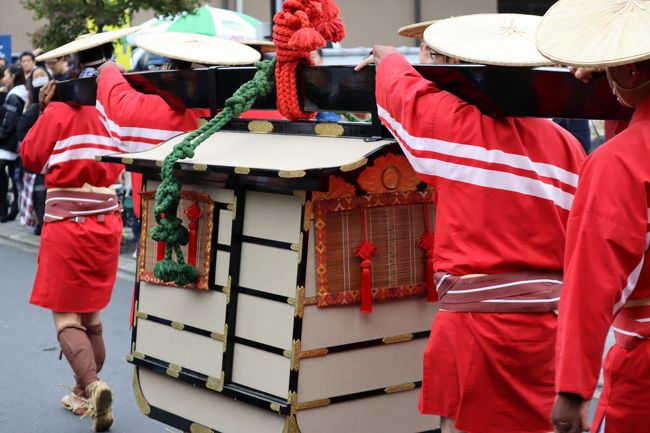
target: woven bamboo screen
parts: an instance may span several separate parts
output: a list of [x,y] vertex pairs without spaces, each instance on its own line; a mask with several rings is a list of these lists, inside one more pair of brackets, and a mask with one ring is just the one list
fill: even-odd
[[[371,275],[373,300],[379,301],[422,294],[426,292],[426,252],[419,246],[419,242],[427,227],[432,231],[435,223],[435,209],[431,191],[402,193],[388,193],[332,199],[315,200],[314,204],[316,235],[316,257],[318,306],[325,306],[360,303],[361,274],[360,259],[354,255],[354,249],[363,241],[362,208],[365,208],[366,238],[378,248],[372,259]],[[425,225],[425,216],[430,219]]]
[[[195,266],[199,273],[199,278],[195,283],[184,287],[204,290],[208,290],[208,284],[213,226],[214,204],[209,195],[195,192],[182,190],[177,215],[183,220],[183,226],[195,231],[195,241],[181,247],[185,261]],[[142,193],[142,213],[143,217],[141,230],[140,251],[138,262],[138,275],[140,280],[162,285],[176,286],[174,282],[163,282],[155,277],[153,271],[154,266],[161,258],[160,254],[165,245],[150,238],[150,229],[157,225],[154,214],[155,191],[147,191]],[[190,227],[190,221],[187,210],[194,206],[193,210],[197,212],[198,218],[195,223],[195,228]],[[192,246],[193,253],[189,253]]]

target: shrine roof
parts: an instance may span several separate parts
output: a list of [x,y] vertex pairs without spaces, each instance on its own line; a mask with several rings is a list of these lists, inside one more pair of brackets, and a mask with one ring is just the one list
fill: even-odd
[[[214,171],[233,172],[240,174],[247,174],[253,171],[286,178],[303,177],[309,172],[325,169],[336,169],[348,172],[367,163],[366,158],[385,146],[396,142],[388,139],[368,140],[358,137],[333,137],[329,136],[225,131],[220,131],[210,137],[197,148],[193,157],[179,161],[179,165],[182,170]],[[181,134],[152,149],[136,153],[117,154],[99,157],[101,161],[127,164],[131,168],[159,166],[175,145],[181,142],[188,134]]]

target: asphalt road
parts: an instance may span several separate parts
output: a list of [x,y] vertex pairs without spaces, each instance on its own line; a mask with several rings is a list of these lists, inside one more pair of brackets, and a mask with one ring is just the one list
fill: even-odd
[[[91,420],[79,418],[61,408],[60,399],[67,392],[60,384],[73,385],[72,371],[65,360],[59,361],[58,343],[49,311],[30,305],[28,301],[36,267],[36,252],[30,247],[25,247],[0,238],[0,433],[91,433]],[[136,406],[131,388],[132,368],[124,359],[130,348],[129,318],[133,286],[133,276],[129,274],[118,275],[111,303],[103,313],[103,319],[107,358],[101,378],[109,383],[113,390],[115,422],[110,431],[114,433],[179,433],[179,431],[144,416]],[[592,417],[596,401],[589,412]]]
[[[30,249],[0,239],[0,433],[87,433],[92,431],[90,419],[80,419],[61,408],[60,399],[67,392],[60,384],[73,385],[72,373],[65,359],[59,361],[59,349],[50,311],[30,305],[28,301],[36,267],[36,252]],[[118,276],[110,306],[103,312],[103,319],[107,356],[104,368],[100,375],[113,388],[115,422],[110,431],[114,433],[166,433],[179,431],[144,416],[136,406],[131,386],[133,368],[124,360],[130,345],[129,318],[133,285],[133,276],[127,274]]]

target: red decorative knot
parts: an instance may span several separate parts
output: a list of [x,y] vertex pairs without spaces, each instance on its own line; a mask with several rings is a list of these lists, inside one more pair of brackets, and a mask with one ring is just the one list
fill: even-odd
[[354,250],[354,255],[362,259],[362,263],[361,264],[362,268],[369,268],[371,265],[371,258],[377,251],[377,247],[371,242],[367,240],[363,240]]
[[185,213],[191,223],[196,223],[202,216],[202,212],[200,206],[195,202],[185,210]]
[[298,100],[296,78],[296,70],[300,62],[312,65],[310,57],[311,52],[326,45],[326,39],[336,43],[345,37],[345,28],[339,17],[340,9],[333,0],[285,0],[282,5],[282,10],[274,15],[273,41],[276,46],[276,82],[277,104],[279,112],[290,120],[309,119],[315,114],[302,111]]

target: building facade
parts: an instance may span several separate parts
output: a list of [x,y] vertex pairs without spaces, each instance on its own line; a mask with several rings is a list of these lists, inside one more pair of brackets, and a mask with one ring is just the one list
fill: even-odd
[[[342,17],[347,27],[347,36],[341,45],[345,47],[372,46],[374,44],[399,45],[414,45],[414,41],[397,35],[397,28],[414,22],[446,18],[452,16],[476,13],[509,12],[543,14],[554,1],[550,0],[406,0],[402,1],[388,0],[336,0],[342,11]],[[25,10],[19,0],[4,0],[0,5],[0,34],[13,34],[13,53],[33,48],[29,34],[42,24],[33,20],[30,10]],[[239,10],[266,22],[270,22],[273,11],[281,4],[281,0],[214,0],[205,2],[211,6]],[[149,11],[134,15],[133,24],[139,24],[154,16]]]

